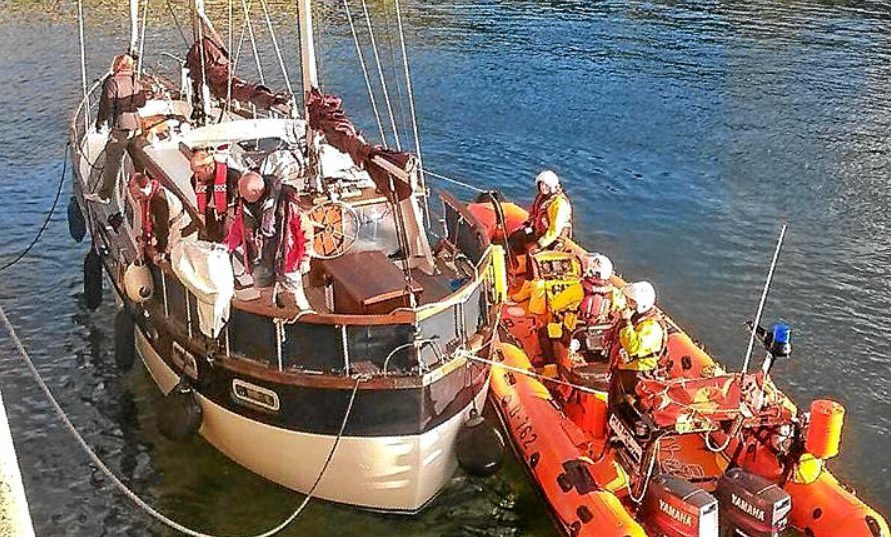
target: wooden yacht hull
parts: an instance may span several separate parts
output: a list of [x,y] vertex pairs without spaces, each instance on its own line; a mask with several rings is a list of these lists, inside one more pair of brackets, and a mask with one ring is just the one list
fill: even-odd
[[[314,496],[327,500],[375,510],[398,512],[416,512],[430,502],[454,474],[458,464],[454,452],[455,437],[475,403],[479,409],[484,404],[488,386],[488,378],[474,388],[474,402],[469,402],[442,422],[418,434],[374,436],[343,436]],[[235,411],[199,391],[197,395],[203,414],[203,423],[199,433],[220,451],[242,466],[274,482],[305,494],[315,481],[336,438],[336,434],[320,434],[273,426]],[[137,349],[147,369],[162,392],[166,394],[180,381],[180,375],[161,356],[138,328],[136,338]]]

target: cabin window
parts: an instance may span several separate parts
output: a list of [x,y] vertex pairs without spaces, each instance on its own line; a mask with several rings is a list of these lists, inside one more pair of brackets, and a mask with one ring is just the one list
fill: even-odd
[[342,372],[345,365],[343,350],[341,328],[337,326],[297,322],[293,324],[285,325],[285,340],[283,346],[283,367],[303,369],[324,372]]
[[463,303],[463,325],[466,331],[465,336],[469,337],[477,332],[485,323],[485,314],[484,299],[482,291],[483,284],[481,284],[476,287],[467,300]]
[[415,326],[406,324],[394,325],[349,326],[347,330],[347,343],[349,350],[351,363],[368,362],[383,370],[386,361],[388,372],[409,370],[416,366],[416,360],[413,344],[415,336]]
[[445,223],[449,241],[475,264],[480,261],[484,253],[484,241],[482,241],[479,231],[466,219],[460,214],[456,208],[445,202],[444,209]]
[[237,403],[248,407],[270,412],[278,412],[280,409],[280,402],[278,394],[271,390],[240,379],[233,379],[232,384],[232,397]]
[[243,311],[236,308],[232,308],[229,321],[230,352],[234,355],[272,365],[278,366],[276,341],[277,337],[276,327],[270,318]]

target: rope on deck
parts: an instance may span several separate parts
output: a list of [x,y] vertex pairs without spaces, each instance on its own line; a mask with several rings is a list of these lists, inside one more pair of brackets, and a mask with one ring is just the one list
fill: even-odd
[[[124,484],[102,461],[77,430],[55,398],[34,364],[1,305],[0,306],[0,318],[32,375],[52,406],[57,415],[94,464],[110,479],[119,490],[139,507],[159,522],[183,534],[195,537],[219,537],[189,528],[169,518],[155,509]],[[359,386],[367,377],[357,376],[338,434],[316,479],[302,502],[295,511],[278,525],[262,533],[251,536],[254,537],[270,537],[279,533],[297,519],[313,497],[316,490],[331,462],[346,428]]]

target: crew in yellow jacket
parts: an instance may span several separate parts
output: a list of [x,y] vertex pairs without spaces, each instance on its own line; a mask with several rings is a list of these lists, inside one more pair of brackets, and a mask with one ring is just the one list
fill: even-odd
[[666,329],[654,307],[655,303],[655,290],[649,282],[637,282],[625,286],[622,291],[626,298],[628,308],[624,310],[622,316],[624,325],[619,329],[619,341],[623,355],[617,367],[620,369],[644,372],[654,370],[658,365],[658,361],[664,350],[666,342]]
[[650,375],[657,369],[659,360],[665,351],[667,340],[667,329],[655,308],[655,290],[649,282],[637,282],[624,286],[623,291],[628,307],[623,313],[618,335],[618,342],[620,346],[619,358],[613,371],[609,391],[609,399],[612,410],[632,420],[634,413],[628,411],[636,397],[636,386],[640,378]]
[[545,170],[536,176],[536,183],[538,192],[529,213],[529,217],[522,227],[511,234],[509,238],[509,244],[513,253],[517,255],[524,255],[531,249],[536,250],[555,249],[559,244],[558,238],[571,238],[572,232],[572,208],[569,199],[563,190],[558,176],[552,170]]

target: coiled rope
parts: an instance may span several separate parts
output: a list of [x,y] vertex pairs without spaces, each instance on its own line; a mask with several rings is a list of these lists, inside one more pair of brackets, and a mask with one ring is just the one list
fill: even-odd
[[[103,462],[79,433],[55,398],[34,364],[1,305],[0,306],[0,318],[35,380],[48,399],[57,415],[91,460],[114,484],[123,494],[159,522],[181,533],[195,537],[218,537],[213,535],[191,529],[169,518],[155,509],[126,486]],[[278,525],[253,537],[270,537],[279,533],[293,522],[303,511],[313,497],[316,490],[331,462],[346,428],[360,383],[364,381],[366,377],[357,377],[337,436],[318,475],[303,501],[296,510]]]
[[53,214],[58,204],[64,184],[67,170],[70,143],[66,143],[63,162],[63,167],[54,199],[52,204],[42,224],[34,238],[26,248],[12,260],[0,266],[0,272],[1,272],[13,266],[26,256],[30,251],[38,242],[47,228]]

